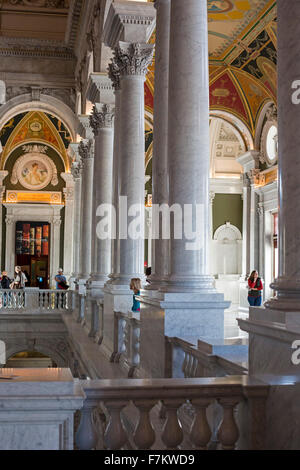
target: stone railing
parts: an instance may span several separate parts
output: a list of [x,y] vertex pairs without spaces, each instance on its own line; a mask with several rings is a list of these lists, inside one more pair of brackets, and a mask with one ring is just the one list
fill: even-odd
[[0,312],[15,311],[30,313],[56,312],[59,312],[68,310],[72,310],[72,305],[71,292],[60,290],[43,290],[35,289],[9,290],[11,289],[4,290],[0,289]]
[[38,303],[39,301],[39,308],[43,311],[47,310],[48,311],[59,311],[63,310],[63,311],[72,309],[72,303],[71,292],[67,291],[59,290],[39,290],[38,294],[39,298]]
[[23,309],[25,306],[25,292],[26,291],[22,290],[1,289],[0,292],[0,309],[1,311],[6,310],[12,310],[10,309],[16,310]]
[[247,369],[243,366],[226,359],[217,355],[202,351],[194,345],[183,339],[175,337],[166,339],[172,348],[172,373],[173,377],[183,378],[210,377],[222,377],[228,375],[239,375],[247,373]]
[[[222,410],[222,418],[217,434],[218,448],[226,450],[241,448],[252,450],[264,449],[265,423],[265,404],[269,388],[265,383],[253,380],[244,376],[218,378],[194,379],[113,380],[80,381],[86,395],[81,415],[81,420],[76,435],[76,446],[83,450],[94,449],[125,450],[129,448],[134,449],[191,449],[207,450],[213,434],[210,424],[209,412],[211,405],[217,402]],[[194,419],[189,429],[183,429],[180,419],[180,408],[187,403],[194,408]],[[94,412],[102,406],[107,417],[105,425],[98,430],[95,425]],[[155,410],[163,404],[164,417],[160,417],[161,426]],[[238,414],[246,413],[247,420]],[[131,426],[125,425],[131,420]],[[184,445],[184,441],[190,443]]]
[[120,363],[123,368],[125,368],[128,373],[128,377],[132,377],[135,375],[136,371],[140,364],[140,321],[131,311],[127,314],[116,312],[115,315],[117,321],[118,331],[118,350],[114,357],[114,362]]

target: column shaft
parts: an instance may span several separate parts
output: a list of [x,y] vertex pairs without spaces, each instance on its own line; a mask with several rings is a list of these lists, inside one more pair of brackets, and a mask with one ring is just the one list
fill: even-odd
[[90,118],[90,124],[94,131],[95,137],[94,177],[93,184],[93,221],[92,228],[94,244],[92,256],[94,263],[91,279],[101,286],[106,282],[111,271],[111,244],[112,242],[110,234],[104,239],[105,234],[97,233],[97,226],[98,220],[97,213],[102,205],[106,204],[105,213],[100,213],[101,219],[108,216],[108,206],[112,204],[112,178],[113,156],[113,108],[109,105],[97,105],[94,106],[93,112]]
[[[187,249],[186,243],[191,241],[184,229],[182,239],[176,239],[173,232],[175,222],[171,222],[170,261],[170,272],[168,280],[168,287],[162,289],[169,291],[215,291],[213,287],[213,279],[208,274],[209,267],[208,260],[209,222],[209,167],[210,161],[209,148],[209,93],[208,58],[207,2],[195,0],[172,0],[171,7],[170,54],[169,97],[169,129],[168,152],[169,184],[169,205],[179,204],[183,213],[185,213],[185,204],[189,205],[193,212],[193,227],[188,227],[195,233],[197,228],[197,235],[200,245],[200,249]],[[199,209],[199,224],[195,223],[197,205]]]
[[[154,104],[153,152],[152,165],[152,178],[153,204],[168,204],[169,191],[168,180],[168,101],[169,79],[169,58],[170,36],[170,0],[157,0],[155,6],[157,10],[156,33],[155,67]],[[169,252],[169,240],[161,238],[163,234],[159,233],[159,239],[152,239],[152,266],[151,283],[146,289],[156,289],[161,287],[162,283],[166,278],[168,274]]]
[[93,151],[91,141],[81,141],[79,148],[80,155],[83,163],[82,182],[82,196],[81,215],[82,213],[81,222],[81,279],[88,280],[91,270],[91,253],[92,231],[92,211],[93,189]]

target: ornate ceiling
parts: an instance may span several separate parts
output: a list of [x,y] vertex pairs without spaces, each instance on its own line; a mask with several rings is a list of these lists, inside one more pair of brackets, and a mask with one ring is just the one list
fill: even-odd
[[[259,112],[267,101],[276,101],[276,65],[277,61],[276,40],[276,0],[208,0],[208,19],[210,78],[210,105],[212,110],[228,111],[243,122],[254,136]],[[84,17],[94,15],[93,9],[88,7],[97,3],[91,0],[0,0],[0,56],[54,57],[70,61],[74,59],[75,45],[76,41],[82,44],[83,36],[87,22]],[[150,113],[153,109],[154,75],[155,64],[153,64],[147,78],[145,93],[146,110]],[[150,41],[155,42],[155,33]],[[102,63],[103,72],[107,64]],[[83,60],[82,56],[78,58],[78,63]],[[0,63],[0,76],[2,71]]]
[[[277,76],[276,72],[277,56],[276,27],[276,0],[208,0],[208,36],[210,75],[210,110],[219,110],[231,113],[245,124],[254,137],[260,111],[266,102],[271,101],[276,102]],[[153,64],[147,78],[147,89],[145,93],[146,105],[150,108],[154,85],[154,76],[155,64]],[[155,42],[155,34],[152,35],[151,42]]]

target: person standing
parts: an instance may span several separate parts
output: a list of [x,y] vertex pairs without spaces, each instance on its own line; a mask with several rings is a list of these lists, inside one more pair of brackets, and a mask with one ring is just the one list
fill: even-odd
[[58,273],[55,277],[56,285],[56,289],[59,290],[66,290],[66,278],[63,274],[63,270],[60,268],[58,269]]
[[262,300],[262,295],[263,285],[261,279],[258,275],[258,273],[255,269],[251,274],[248,280],[248,301],[250,306],[261,306]]
[[133,297],[133,302],[132,311],[135,312],[140,312],[140,303],[136,298],[137,295],[140,295],[141,285],[141,280],[138,278],[132,278],[130,284],[130,289],[134,292]]

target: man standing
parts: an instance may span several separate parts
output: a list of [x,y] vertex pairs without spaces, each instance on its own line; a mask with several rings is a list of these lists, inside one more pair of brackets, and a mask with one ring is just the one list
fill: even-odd
[[63,269],[59,268],[58,270],[58,274],[55,277],[56,285],[56,289],[58,290],[62,289],[63,290],[67,289],[65,288],[66,284],[66,278],[63,274]]

